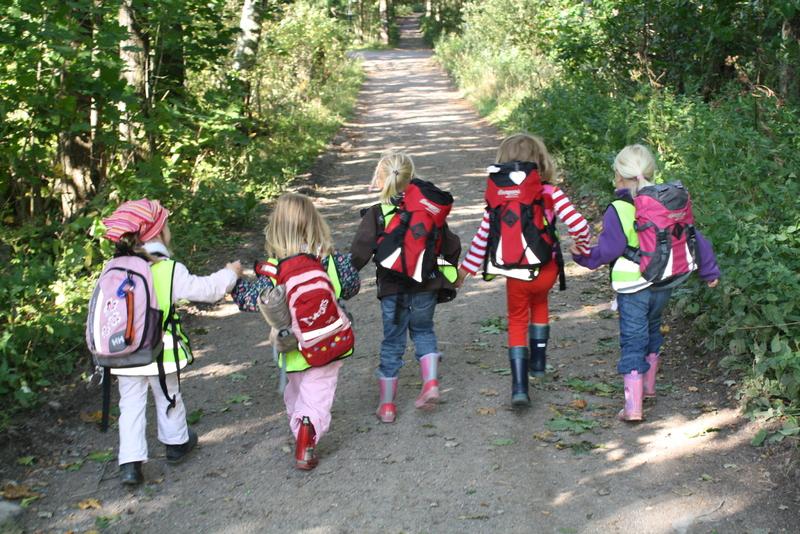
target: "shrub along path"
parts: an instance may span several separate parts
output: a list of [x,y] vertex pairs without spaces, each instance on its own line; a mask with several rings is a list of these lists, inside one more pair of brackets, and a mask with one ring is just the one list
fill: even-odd
[[[82,531],[108,525],[116,532],[651,532],[793,532],[798,520],[796,484],[785,484],[790,467],[748,444],[755,430],[739,417],[724,379],[716,376],[713,360],[692,353],[671,328],[658,402],[646,409],[647,422],[633,426],[614,419],[621,402],[620,381],[614,372],[618,329],[604,272],[590,273],[570,264],[567,291],[552,293],[551,371],[544,381],[532,383],[533,407],[520,412],[509,409],[510,381],[505,347],[503,282],[469,281],[456,300],[437,310],[437,329],[444,357],[441,367],[443,402],[436,411],[423,413],[412,408],[420,382],[413,359],[401,372],[398,421],[391,425],[380,424],[373,415],[378,395],[374,375],[382,330],[372,268],[364,272],[362,293],[351,301],[358,338],[357,354],[346,362],[341,373],[332,428],[319,447],[321,465],[311,473],[292,468],[292,445],[262,320],[258,314],[239,314],[231,303],[195,309],[188,322],[197,349],[197,362],[185,375],[184,394],[201,442],[193,457],[179,467],[166,466],[151,412],[151,460],[145,467],[147,484],[132,492],[120,487],[114,477],[116,465],[90,453],[115,448],[116,434],[102,435],[74,414],[45,422],[52,427],[35,446],[36,465],[6,467],[7,473],[43,495],[28,506],[23,525],[31,531]],[[418,174],[452,190],[457,202],[450,220],[466,246],[481,216],[484,171],[501,136],[466,104],[406,25],[402,48],[362,54],[367,75],[356,114],[299,190],[312,195],[331,223],[338,247],[346,249],[359,220],[359,209],[376,201],[366,190],[379,151],[391,146],[407,150],[417,161]],[[239,252],[248,263],[260,256],[261,236],[255,228],[248,246]]]

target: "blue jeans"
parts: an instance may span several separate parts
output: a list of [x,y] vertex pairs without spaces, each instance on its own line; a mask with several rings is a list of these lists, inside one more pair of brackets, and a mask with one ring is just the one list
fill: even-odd
[[406,347],[408,332],[414,344],[417,361],[424,355],[437,352],[437,342],[434,330],[434,323],[433,319],[437,300],[436,292],[418,292],[420,293],[401,294],[385,296],[381,300],[384,338],[381,345],[380,357],[379,376],[390,378],[396,377],[404,363],[403,358]]
[[641,374],[646,373],[650,367],[645,358],[648,353],[658,353],[663,342],[663,336],[660,330],[663,311],[671,295],[671,289],[656,291],[649,289],[645,289],[638,292],[629,294],[617,294],[617,299],[619,315],[621,355],[617,366],[619,374],[627,374],[636,369]]

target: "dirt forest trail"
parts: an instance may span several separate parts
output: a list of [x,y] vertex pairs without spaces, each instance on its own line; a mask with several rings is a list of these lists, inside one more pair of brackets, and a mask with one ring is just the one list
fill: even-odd
[[[231,533],[292,532],[325,533],[352,532],[533,532],[576,533],[607,532],[797,532],[797,487],[780,484],[782,466],[748,444],[754,430],[740,417],[716,368],[679,348],[678,336],[669,334],[658,402],[646,408],[646,422],[632,426],[615,420],[622,399],[615,369],[618,330],[605,271],[592,273],[568,264],[568,291],[551,293],[551,370],[543,381],[531,382],[532,408],[512,411],[505,334],[498,318],[505,316],[504,281],[469,280],[455,301],[437,308],[436,323],[443,360],[440,367],[443,402],[434,412],[420,412],[412,405],[421,383],[411,348],[401,373],[396,424],[380,424],[374,415],[377,399],[375,371],[382,330],[372,267],[362,273],[362,292],[347,304],[355,317],[357,352],[342,367],[330,431],[319,445],[320,467],[309,473],[293,469],[291,438],[261,315],[239,313],[229,300],[217,306],[193,308],[187,323],[197,349],[195,365],[183,376],[187,411],[204,411],[195,426],[201,442],[191,458],[178,467],[168,466],[155,436],[154,412],[149,411],[151,460],[145,465],[146,484],[132,492],[118,485],[114,459],[104,469],[90,461],[74,472],[62,466],[92,451],[116,448],[116,433],[101,434],[76,417],[66,421],[49,445],[61,463],[31,471],[28,482],[43,488],[46,496],[31,504],[22,519],[25,532],[84,532],[107,524],[108,532]],[[356,113],[306,180],[295,188],[312,196],[331,224],[338,248],[346,250],[359,221],[359,210],[377,201],[366,189],[380,151],[393,146],[413,155],[419,174],[454,192],[455,207],[449,220],[466,248],[481,217],[485,170],[502,135],[474,113],[405,22],[401,48],[362,53],[366,77]],[[246,265],[259,257],[262,243],[257,230],[238,253]],[[99,498],[101,508],[78,509],[77,503],[88,498]]]

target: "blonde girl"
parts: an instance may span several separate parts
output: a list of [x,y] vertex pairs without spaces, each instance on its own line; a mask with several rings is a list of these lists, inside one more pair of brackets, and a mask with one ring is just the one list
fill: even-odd
[[[265,249],[268,259],[255,265],[256,280],[239,279],[232,293],[234,300],[243,311],[257,311],[256,299],[263,290],[277,285],[277,271],[279,261],[298,254],[309,254],[319,259],[322,266],[326,271],[335,289],[337,298],[351,298],[357,291],[344,294],[349,283],[344,278],[350,270],[349,265],[349,256],[334,252],[329,226],[308,197],[293,193],[285,193],[277,201],[265,231]],[[311,367],[298,349],[280,355],[279,365],[287,371],[287,383],[283,395],[291,430],[295,438],[295,465],[298,469],[309,470],[317,466],[316,445],[330,427],[332,408],[340,369],[345,358],[352,354],[352,350],[323,366]]]
[[[530,280],[527,272],[519,279],[514,271],[509,271],[506,278],[509,359],[512,372],[512,405],[525,407],[531,403],[528,393],[528,376],[544,376],[546,368],[546,352],[549,336],[549,314],[548,295],[559,274],[559,263],[556,259],[558,251],[554,248],[553,259],[542,266],[534,280]],[[589,225],[563,192],[553,184],[557,175],[556,166],[541,138],[525,133],[518,133],[504,139],[498,149],[495,163],[502,164],[517,162],[524,164],[534,163],[544,187],[545,206],[552,205],[552,213],[545,213],[549,222],[556,217],[565,224],[577,247],[581,250],[586,250],[589,238]],[[483,268],[490,237],[490,213],[487,209],[469,250],[460,268],[464,275],[474,275]]]
[[[638,421],[642,419],[642,398],[656,398],[655,383],[660,360],[660,351],[663,339],[660,329],[663,311],[671,295],[672,290],[650,286],[633,293],[617,293],[616,301],[619,314],[621,354],[616,368],[623,375],[625,403],[618,416],[624,421]],[[618,279],[618,262],[628,246],[638,247],[638,238],[631,242],[635,237],[633,200],[642,188],[652,185],[656,170],[655,159],[648,148],[639,144],[627,146],[617,154],[613,166],[616,199],[608,206],[603,218],[603,229],[598,238],[597,245],[586,251],[573,247],[571,251],[576,262],[589,269],[596,269],[605,264],[611,264],[611,281]],[[720,273],[710,242],[696,230],[696,240],[699,276],[711,287],[716,287]]]
[[[384,423],[393,423],[397,414],[396,398],[399,372],[404,363],[403,356],[409,334],[414,344],[416,358],[420,366],[423,388],[415,401],[415,406],[422,409],[433,407],[439,398],[438,379],[439,354],[434,326],[434,315],[439,291],[454,290],[454,285],[438,272],[435,277],[418,284],[411,284],[395,276],[391,270],[376,266],[377,295],[381,302],[383,333],[377,374],[379,385],[379,405],[375,415]],[[351,245],[353,266],[360,270],[370,261],[376,249],[378,239],[399,205],[408,186],[415,174],[414,162],[403,152],[392,151],[383,155],[376,166],[370,186],[370,191],[379,190],[380,203],[373,205],[363,213],[361,222]],[[440,253],[447,262],[456,265],[461,251],[460,239],[444,224]]]

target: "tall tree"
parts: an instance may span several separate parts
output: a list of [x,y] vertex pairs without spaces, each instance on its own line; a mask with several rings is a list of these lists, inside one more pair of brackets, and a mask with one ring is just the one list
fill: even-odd
[[78,63],[91,56],[93,47],[93,3],[89,2],[72,2],[67,21],[74,27],[74,36],[71,42],[71,53],[63,60],[60,77],[60,100],[69,103],[68,113],[64,113],[58,137],[58,160],[62,171],[56,180],[56,189],[60,196],[63,218],[70,218],[87,203],[96,190],[99,175],[93,162],[92,117],[92,97],[87,87],[83,86],[87,81],[80,71],[85,71]]
[[152,152],[153,144],[152,139],[148,139],[145,145],[144,140],[146,136],[141,120],[147,113],[149,97],[149,43],[146,35],[143,30],[143,21],[134,5],[134,0],[121,0],[119,10],[119,23],[126,31],[126,36],[120,43],[120,54],[123,64],[123,76],[136,98],[142,117],[137,118],[135,109],[124,99],[119,102],[120,110],[123,116],[120,125],[120,133],[124,140],[128,142],[132,150],[131,155],[136,159],[144,159]]
[[379,0],[379,9],[380,31],[380,39],[381,43],[385,44],[389,44],[389,9],[388,0]]

